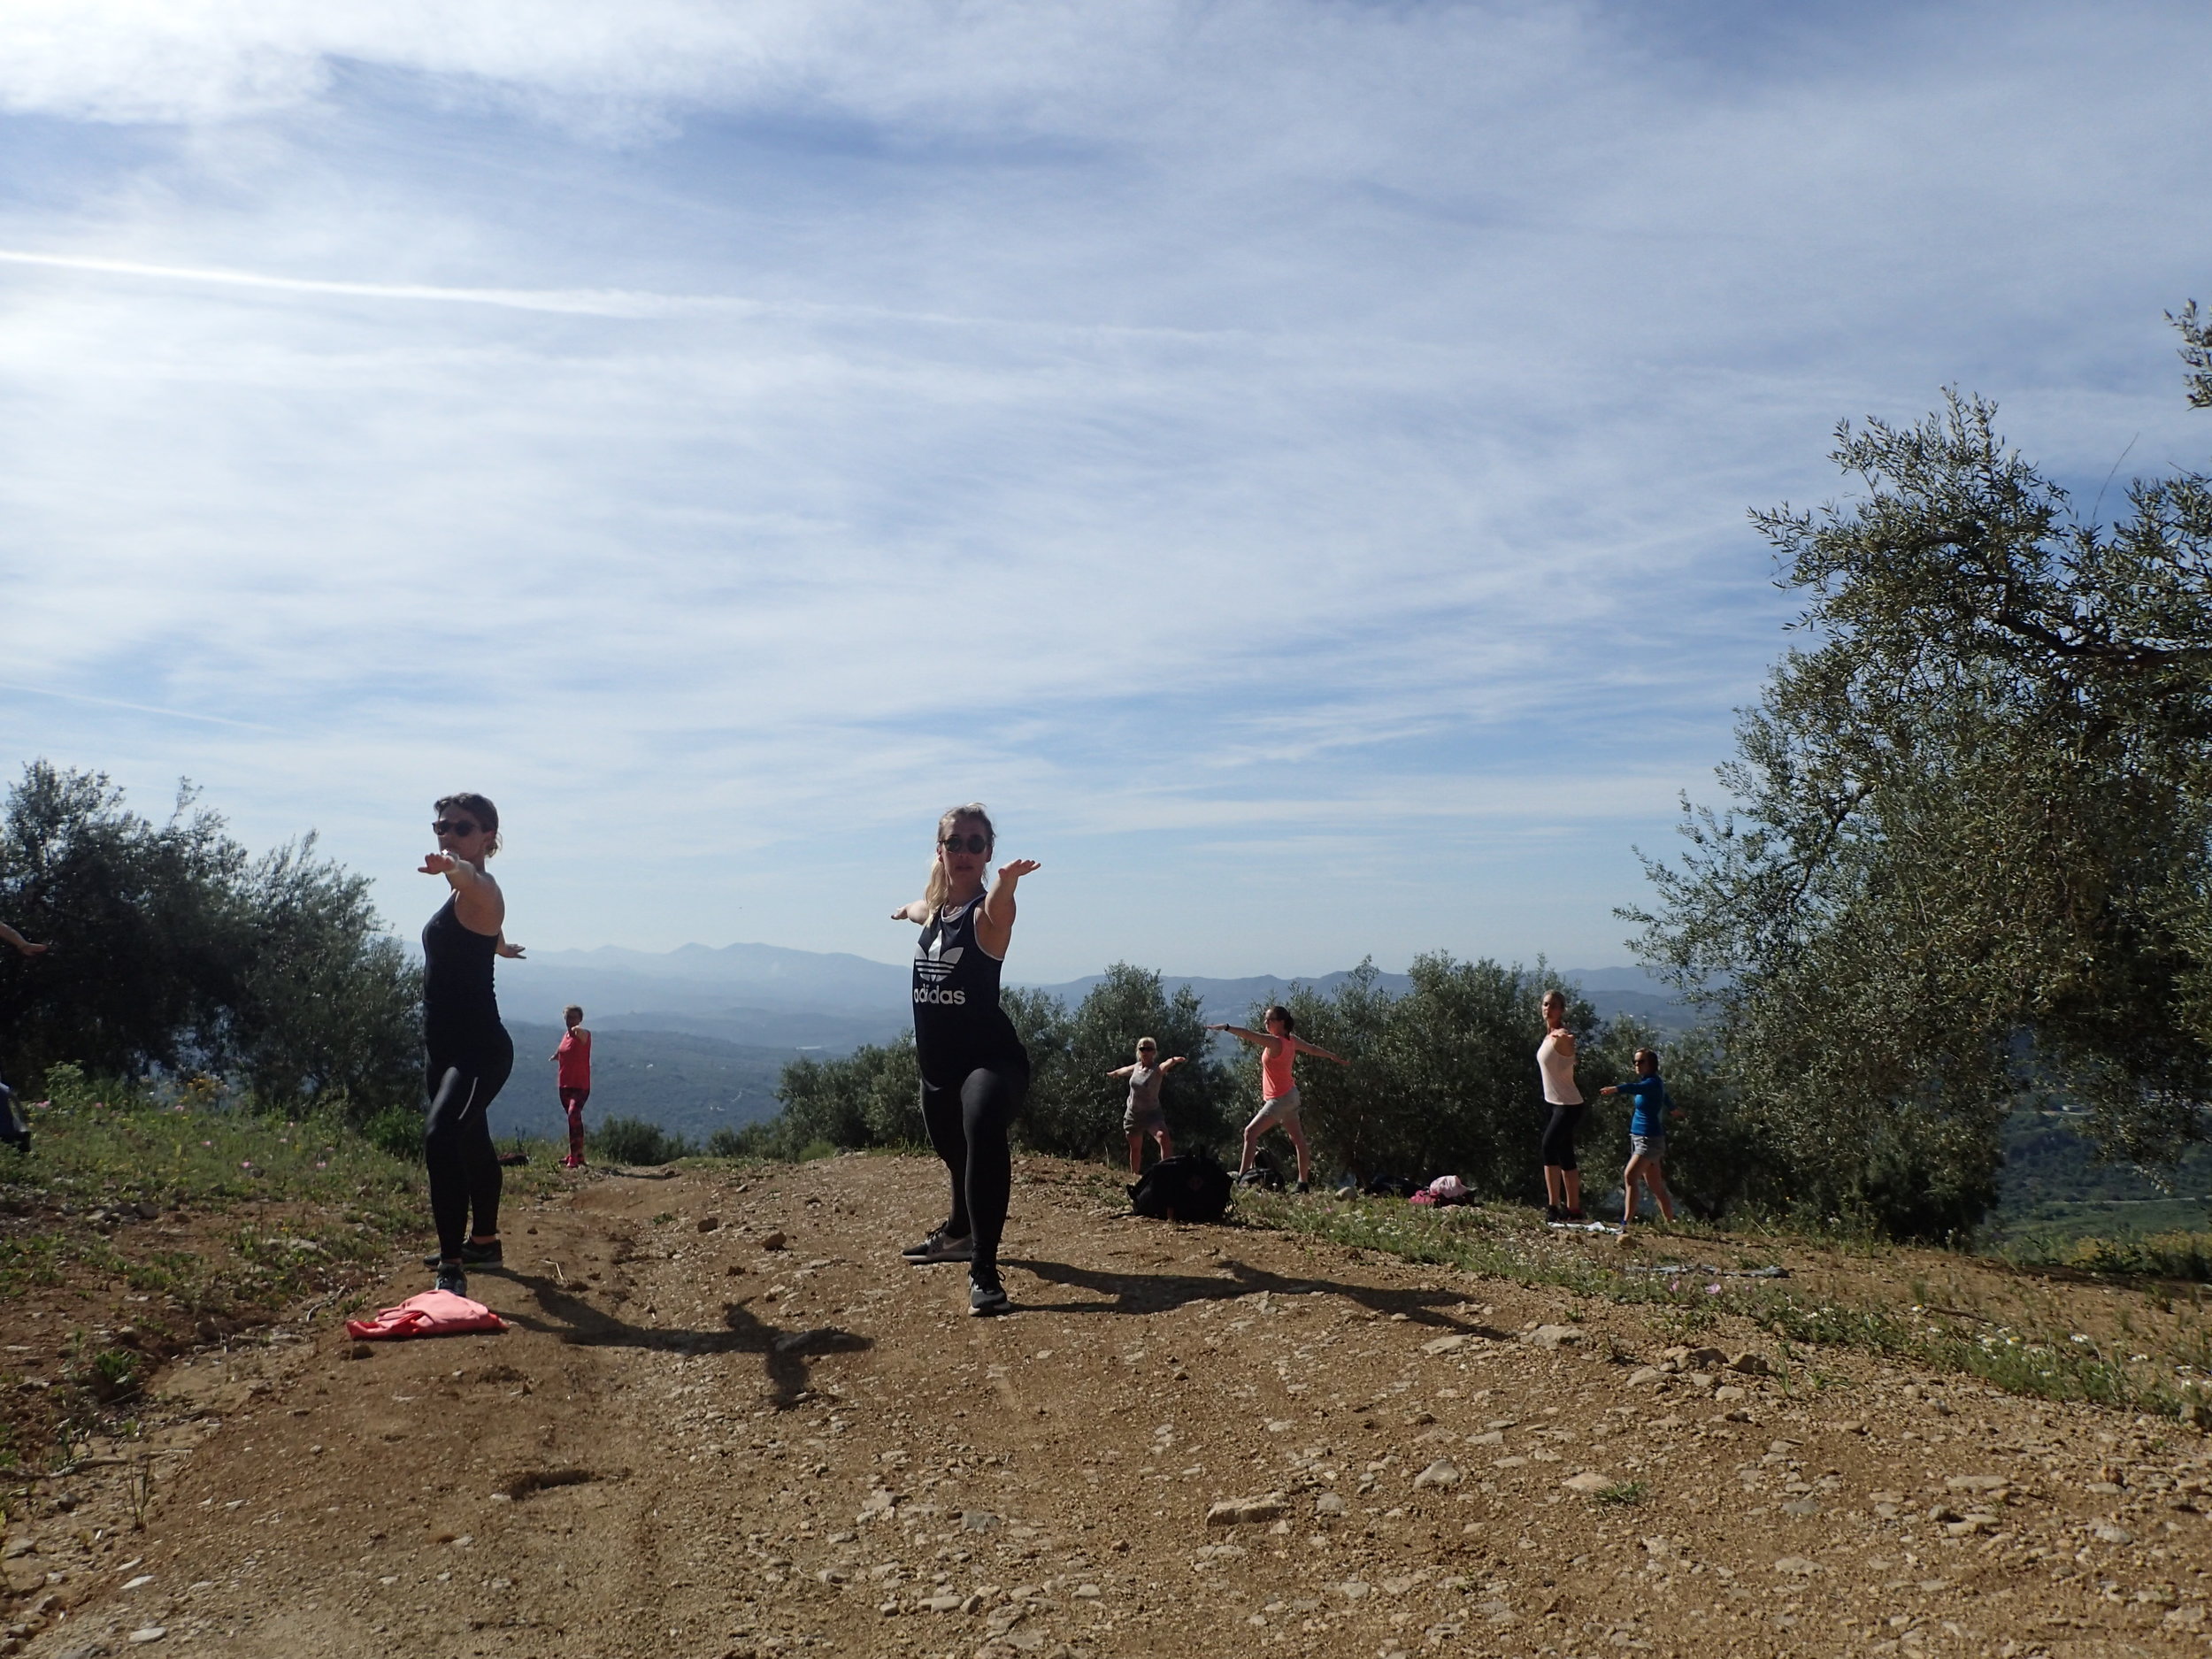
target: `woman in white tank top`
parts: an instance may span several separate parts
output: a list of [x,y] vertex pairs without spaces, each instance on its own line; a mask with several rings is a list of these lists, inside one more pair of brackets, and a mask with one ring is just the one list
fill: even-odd
[[1584,1219],[1574,1141],[1585,1110],[1585,1101],[1575,1081],[1576,1038],[1564,1023],[1565,998],[1560,990],[1547,991],[1541,1004],[1547,1029],[1536,1054],[1546,1102],[1552,1110],[1542,1139],[1548,1221],[1578,1221]]

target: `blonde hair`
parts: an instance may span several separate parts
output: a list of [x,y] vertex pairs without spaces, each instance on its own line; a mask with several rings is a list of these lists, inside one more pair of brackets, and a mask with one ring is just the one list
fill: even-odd
[[936,833],[939,849],[933,853],[924,895],[925,908],[933,914],[941,908],[949,892],[949,882],[941,856],[941,843],[962,818],[980,821],[987,842],[986,857],[995,848],[996,832],[984,803],[973,802],[948,810],[940,818]]
[[1139,1050],[1148,1048],[1156,1050],[1158,1046],[1156,1040],[1148,1035],[1139,1039],[1136,1046]]

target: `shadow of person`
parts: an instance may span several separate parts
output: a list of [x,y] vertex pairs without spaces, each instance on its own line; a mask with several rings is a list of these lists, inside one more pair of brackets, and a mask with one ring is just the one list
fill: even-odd
[[1103,1271],[1058,1263],[1007,1258],[1002,1264],[1026,1271],[1049,1283],[1091,1292],[1096,1300],[1018,1303],[1020,1311],[1148,1315],[1166,1312],[1194,1302],[1229,1302],[1266,1291],[1283,1295],[1317,1294],[1342,1297],[1382,1316],[1404,1315],[1409,1321],[1443,1332],[1502,1340],[1510,1333],[1465,1318],[1450,1310],[1466,1303],[1464,1293],[1437,1286],[1401,1289],[1284,1276],[1233,1259],[1224,1260],[1224,1276]]
[[593,1305],[564,1285],[545,1277],[511,1271],[506,1277],[532,1294],[536,1308],[501,1312],[512,1324],[568,1345],[589,1348],[625,1348],[691,1355],[756,1354],[761,1356],[772,1405],[781,1410],[795,1406],[810,1388],[810,1362],[818,1356],[869,1351],[874,1339],[834,1326],[779,1328],[757,1317],[744,1302],[725,1302],[721,1328],[705,1330],[637,1325]]

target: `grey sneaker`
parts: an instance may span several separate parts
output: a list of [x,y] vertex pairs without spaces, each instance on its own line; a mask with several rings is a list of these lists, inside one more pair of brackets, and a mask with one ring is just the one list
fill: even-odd
[[464,1296],[467,1294],[466,1277],[459,1265],[443,1264],[438,1269],[434,1287],[437,1290]]
[[1010,1300],[995,1270],[979,1273],[971,1271],[971,1312],[973,1317],[989,1317],[1009,1313],[1011,1310]]
[[934,1231],[926,1239],[905,1248],[902,1253],[904,1259],[918,1265],[948,1262],[972,1262],[973,1257],[973,1243],[972,1236],[953,1237],[940,1229]]

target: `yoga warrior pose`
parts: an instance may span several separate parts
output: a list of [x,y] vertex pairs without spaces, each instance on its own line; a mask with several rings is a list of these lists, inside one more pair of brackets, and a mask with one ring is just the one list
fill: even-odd
[[1141,1175],[1143,1143],[1148,1135],[1156,1140],[1162,1160],[1172,1156],[1171,1142],[1159,1097],[1165,1072],[1188,1062],[1181,1056],[1158,1060],[1156,1040],[1147,1036],[1138,1041],[1134,1064],[1110,1071],[1107,1076],[1128,1079],[1129,1087],[1125,1111],[1125,1129],[1127,1138],[1130,1173]]
[[1548,1200],[1547,1217],[1549,1221],[1583,1221],[1575,1136],[1586,1107],[1575,1080],[1576,1038],[1564,1024],[1566,1001],[1563,993],[1555,988],[1547,992],[1541,1002],[1547,1030],[1535,1056],[1542,1079],[1544,1100],[1552,1109],[1541,1142]]
[[1603,1087],[1601,1095],[1629,1094],[1635,1104],[1630,1125],[1631,1156],[1624,1174],[1623,1235],[1637,1217],[1639,1182],[1647,1188],[1663,1219],[1671,1224],[1676,1217],[1663,1171],[1669,1118],[1680,1119],[1686,1115],[1674,1108],[1658,1071],[1659,1056],[1655,1049],[1642,1048],[1634,1056],[1637,1077],[1628,1084]]
[[488,1120],[488,1108],[511,1071],[513,1047],[498,1015],[493,980],[495,956],[519,958],[524,951],[503,939],[504,896],[483,866],[499,848],[497,809],[481,795],[462,794],[442,798],[435,804],[438,850],[426,855],[419,872],[445,877],[452,891],[424,930],[424,1015],[430,1104],[425,1127],[425,1149],[432,1207],[439,1237],[436,1288],[465,1294],[464,1263],[498,1263],[503,1258],[496,1217],[503,1179]]
[[566,1005],[563,1016],[566,1030],[552,1056],[557,1065],[557,1095],[566,1115],[570,1149],[563,1167],[580,1168],[585,1165],[585,1132],[581,1112],[591,1090],[591,1033],[582,1025],[583,1010],[577,1004]]
[[1225,1023],[1209,1025],[1210,1030],[1226,1032],[1262,1049],[1262,1109],[1244,1129],[1240,1181],[1251,1177],[1260,1140],[1270,1126],[1279,1125],[1293,1143],[1297,1161],[1297,1192],[1310,1191],[1310,1154],[1301,1122],[1301,1097],[1294,1078],[1294,1059],[1301,1051],[1348,1067],[1348,1060],[1294,1034],[1294,1019],[1287,1010],[1279,1005],[1265,1010],[1265,1034]]
[[[31,1149],[29,1128],[18,1118],[13,1104],[12,1094],[4,1079],[0,1079],[0,1141],[15,1147],[19,1153],[27,1157]],[[12,947],[26,958],[43,955],[50,948],[47,944],[30,941],[11,926],[0,923],[0,941]]]
[[987,895],[983,873],[995,845],[995,830],[982,804],[971,803],[943,814],[924,898],[894,910],[892,917],[923,927],[912,968],[913,1015],[925,1126],[951,1179],[951,1212],[944,1224],[902,1254],[911,1262],[968,1261],[971,1313],[985,1317],[1010,1310],[996,1261],[1010,1191],[1010,1124],[1026,1094],[1029,1056],[1000,1003],[1001,971],[1016,916],[1018,880],[1041,867],[1034,860],[1015,860],[999,868]]

